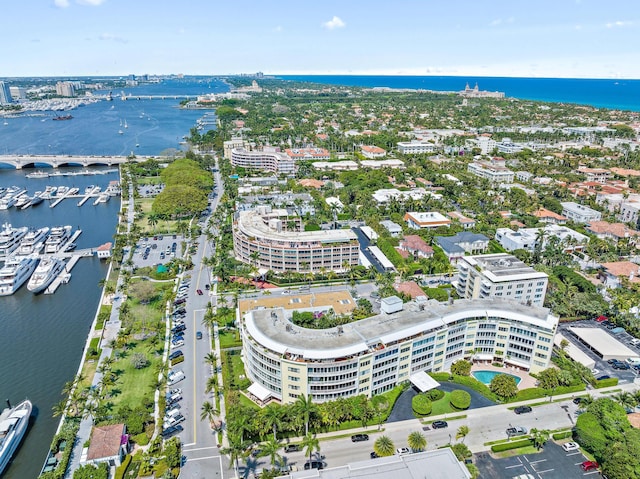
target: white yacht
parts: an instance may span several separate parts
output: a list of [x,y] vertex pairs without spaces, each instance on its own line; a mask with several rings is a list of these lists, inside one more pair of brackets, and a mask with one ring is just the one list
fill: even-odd
[[13,228],[11,224],[5,223],[2,230],[0,233],[0,260],[4,260],[9,255],[19,247],[21,241],[28,231],[28,227]]
[[27,285],[28,290],[34,293],[38,293],[45,290],[53,281],[65,268],[65,263],[63,259],[52,257],[47,257],[42,260],[32,275]]
[[45,247],[44,254],[52,254],[57,252],[67,243],[71,236],[72,226],[68,225],[64,226],[53,227],[50,232],[49,236],[45,242]]
[[7,259],[4,266],[0,271],[0,296],[5,296],[14,294],[33,273],[39,261],[39,259],[35,256],[30,256],[26,257]]
[[22,240],[17,250],[16,254],[20,256],[26,256],[35,253],[39,253],[44,246],[45,241],[49,232],[49,227],[44,227],[39,229],[29,231]]
[[32,411],[32,404],[29,400],[25,400],[13,408],[7,400],[8,408],[3,410],[0,416],[0,477],[19,445],[27,430],[29,421]]

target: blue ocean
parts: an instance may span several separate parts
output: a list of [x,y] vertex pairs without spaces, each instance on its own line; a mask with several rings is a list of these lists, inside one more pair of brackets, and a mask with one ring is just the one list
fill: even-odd
[[365,76],[333,75],[301,75],[292,76],[285,75],[276,77],[281,79],[313,82],[325,84],[366,87],[379,87],[421,89],[440,91],[459,91],[464,89],[467,83],[473,88],[477,82],[480,90],[505,92],[507,97],[540,101],[581,104],[604,108],[640,111],[640,80],[620,79],[569,79],[535,78],[485,77],[430,76]]

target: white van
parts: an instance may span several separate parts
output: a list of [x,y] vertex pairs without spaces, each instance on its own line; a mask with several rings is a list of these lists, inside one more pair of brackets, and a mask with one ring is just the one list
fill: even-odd
[[640,357],[630,357],[626,359],[626,362],[633,366],[638,365],[640,365]]

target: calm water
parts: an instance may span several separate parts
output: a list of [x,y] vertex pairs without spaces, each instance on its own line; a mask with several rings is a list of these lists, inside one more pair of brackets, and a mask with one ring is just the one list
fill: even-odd
[[410,76],[383,76],[314,75],[310,76],[282,76],[278,78],[347,86],[425,89],[440,91],[455,91],[464,90],[466,82],[473,88],[477,81],[480,90],[497,91],[505,92],[507,97],[554,102],[564,102],[591,105],[600,107],[640,111],[640,80],[584,79],[517,78],[497,77]]
[[[18,453],[3,477],[7,479],[28,479],[37,477],[60,419],[51,417],[51,407],[62,398],[60,392],[65,382],[73,379],[78,367],[89,330],[97,309],[101,291],[97,283],[106,276],[107,264],[94,258],[81,258],[73,269],[70,283],[59,287],[54,295],[34,295],[26,289],[26,283],[15,295],[0,298],[0,402],[9,397],[14,404],[28,396],[37,408],[37,416]],[[133,150],[139,154],[156,155],[168,148],[177,148],[182,138],[206,111],[177,110],[178,100],[122,101],[118,98],[111,102],[105,101],[70,111],[74,118],[68,121],[50,121],[55,113],[48,112],[42,117],[8,119],[8,125],[0,125],[0,154],[102,154],[124,155]],[[0,224],[8,222],[15,226],[43,227],[69,224],[84,231],[76,242],[79,249],[94,247],[113,239],[121,199],[114,197],[108,203],[93,206],[91,199],[79,208],[76,199],[65,200],[51,210],[47,201],[32,209],[0,211]],[[0,186],[21,185],[31,193],[44,190],[47,185],[77,186],[82,192],[90,183],[105,188],[110,180],[118,179],[118,174],[27,179],[24,174],[34,170],[18,171],[0,166]],[[130,91],[140,94],[191,94],[226,91],[227,87],[220,82],[184,81],[177,80],[157,85],[149,85]],[[118,134],[120,120],[126,120],[128,127],[122,136]]]

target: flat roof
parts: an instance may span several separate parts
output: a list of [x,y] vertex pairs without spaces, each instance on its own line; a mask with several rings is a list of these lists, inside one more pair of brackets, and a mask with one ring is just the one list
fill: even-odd
[[569,343],[565,350],[569,357],[576,362],[581,364],[590,369],[594,369],[596,362],[590,356],[585,353],[578,347],[561,333],[557,333],[554,339],[554,345],[560,348],[562,340],[565,340]]
[[470,256],[462,258],[473,266],[477,265],[482,268],[483,272],[487,278],[494,282],[509,281],[516,279],[531,279],[548,278],[547,273],[539,272],[516,257],[510,254],[499,253],[495,254]]
[[300,356],[306,359],[327,359],[345,357],[365,353],[381,345],[390,344],[403,339],[442,328],[453,322],[471,317],[498,317],[514,321],[519,321],[552,332],[559,319],[551,314],[547,308],[524,305],[515,301],[502,298],[490,299],[469,299],[459,300],[450,305],[431,301],[421,309],[417,303],[407,303],[403,310],[389,314],[381,314],[333,328],[319,330],[303,328],[295,325],[290,321],[291,312],[286,312],[283,308],[254,310],[244,315],[244,325],[249,335],[257,342],[275,352]]
[[422,392],[437,388],[441,384],[434,379],[425,372],[421,371],[410,376],[410,382]]
[[417,453],[402,455],[395,455],[351,463],[347,465],[319,470],[296,471],[282,477],[293,479],[311,478],[330,479],[345,479],[356,478],[379,479],[423,479],[427,477],[431,479],[470,479],[471,476],[467,469],[455,456],[450,447]]
[[605,360],[612,359],[624,359],[630,357],[638,357],[637,353],[632,350],[600,328],[591,328],[569,327],[569,330]]

